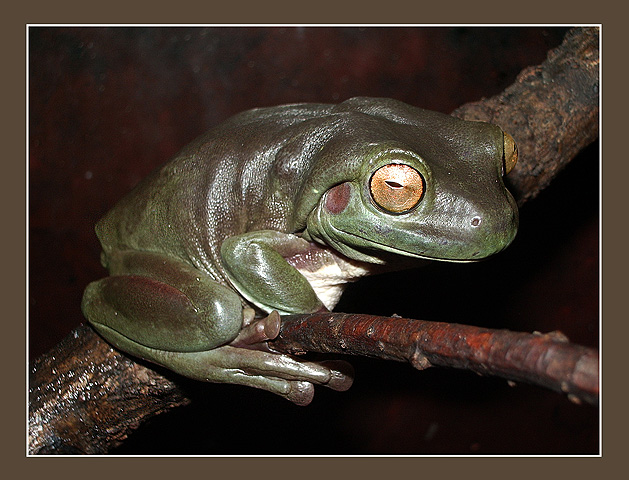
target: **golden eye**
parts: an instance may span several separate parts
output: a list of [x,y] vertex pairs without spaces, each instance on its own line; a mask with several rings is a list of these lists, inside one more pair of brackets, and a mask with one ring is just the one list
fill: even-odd
[[371,195],[375,203],[381,208],[392,213],[403,213],[409,211],[418,204],[422,197],[424,192],[424,180],[420,174],[413,168],[404,164],[390,164],[382,167],[375,171],[370,180],[369,186]]
[[516,165],[518,158],[518,151],[517,146],[513,138],[507,133],[503,131],[503,155],[504,171],[504,175],[508,174],[514,167]]

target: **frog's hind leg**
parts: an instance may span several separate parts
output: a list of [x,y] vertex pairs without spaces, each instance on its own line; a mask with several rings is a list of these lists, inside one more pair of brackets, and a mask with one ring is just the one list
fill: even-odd
[[[345,372],[344,367],[298,361],[289,356],[257,349],[247,344],[256,337],[245,333],[256,327],[248,325],[240,336],[244,316],[241,298],[230,289],[216,282],[190,265],[160,255],[138,252],[126,252],[111,258],[109,268],[113,275],[88,285],[84,295],[82,307],[86,317],[98,332],[115,346],[128,353],[164,366],[184,376],[205,381],[246,385],[268,390],[301,405],[308,404],[312,400],[313,384],[321,384],[337,390],[345,390],[352,384],[352,375]],[[277,328],[271,328],[270,335],[277,335]]]

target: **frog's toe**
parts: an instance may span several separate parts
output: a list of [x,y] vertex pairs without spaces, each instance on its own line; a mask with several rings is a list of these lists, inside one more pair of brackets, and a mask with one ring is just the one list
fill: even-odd
[[253,348],[260,347],[260,349],[267,350],[266,345],[260,345],[267,341],[274,339],[279,335],[281,323],[280,314],[276,311],[272,311],[267,317],[256,320],[245,321],[244,326],[233,341],[228,344],[235,347],[248,348]]
[[249,375],[240,373],[232,376],[228,383],[244,385],[268,391],[290,401],[295,404],[301,406],[305,406],[310,404],[314,398],[315,390],[314,386],[311,382],[305,381],[289,380],[259,375]]
[[354,377],[354,370],[351,364],[345,361],[337,360],[331,360],[329,361],[323,361],[318,364],[330,370],[330,377],[326,386],[336,391],[346,391],[352,386]]
[[287,395],[284,396],[286,399],[300,406],[305,406],[310,404],[313,400],[315,391],[313,383],[302,381],[291,381],[290,384],[290,390]]

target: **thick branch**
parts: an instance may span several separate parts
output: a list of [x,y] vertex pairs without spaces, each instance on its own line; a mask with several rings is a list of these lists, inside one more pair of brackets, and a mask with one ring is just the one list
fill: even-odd
[[[188,401],[178,386],[172,381],[114,351],[88,327],[80,326],[50,352],[33,363],[30,378],[29,453],[104,453],[124,439],[142,420]],[[291,338],[299,338],[300,346],[291,349],[323,351],[333,341],[343,352],[410,361],[416,366],[444,365],[470,369],[480,373],[527,381],[566,392],[575,398],[596,402],[598,381],[596,352],[559,341],[557,335],[540,336],[482,329],[460,325],[389,319],[384,324],[369,317],[361,319],[355,316],[322,324],[340,329],[333,335],[319,324],[306,315],[304,327],[296,328],[296,320],[283,320],[283,338],[275,343],[277,349]],[[509,176],[512,190],[520,205],[536,196],[569,161],[598,136],[598,29],[574,29],[541,66],[524,69],[515,83],[498,96],[462,106],[454,112],[454,116],[495,122],[513,135],[519,146],[521,162]]]
[[174,382],[115,351],[88,326],[80,326],[49,352],[38,359],[32,366],[29,381],[29,432],[28,449],[30,454],[102,454],[120,443],[145,419],[174,407],[186,404],[188,400]]
[[497,124],[513,136],[518,146],[520,157],[516,167],[507,178],[510,190],[520,205],[533,198],[542,190],[548,186],[552,180],[580,151],[598,138],[599,120],[599,28],[577,28],[569,31],[560,47],[549,52],[547,59],[540,65],[523,69],[514,83],[497,96],[463,105],[454,111],[452,115],[468,120],[481,120]]

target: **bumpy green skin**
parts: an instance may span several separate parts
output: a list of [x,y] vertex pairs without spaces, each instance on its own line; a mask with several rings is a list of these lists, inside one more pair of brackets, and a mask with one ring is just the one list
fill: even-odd
[[[103,262],[112,275],[87,286],[82,311],[98,331],[118,348],[165,366],[193,378],[258,386],[303,404],[312,399],[312,382],[340,388],[352,382],[337,370],[297,361],[282,355],[229,345],[243,328],[243,306],[251,305],[264,312],[305,313],[325,308],[304,276],[283,258],[294,256],[306,258],[319,248],[358,265],[384,263],[393,255],[450,261],[466,261],[484,258],[503,249],[512,241],[517,229],[517,207],[502,182],[503,133],[498,126],[477,122],[467,122],[386,99],[354,98],[337,105],[301,104],[251,110],[235,116],[188,145],[167,164],[149,176],[97,223],[96,231],[103,248]],[[375,170],[388,163],[408,163],[424,177],[426,188],[421,202],[408,213],[394,215],[378,207],[370,197],[368,182]],[[349,187],[343,211],[332,211],[326,205],[327,191],[342,183]]]

